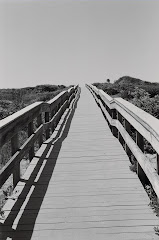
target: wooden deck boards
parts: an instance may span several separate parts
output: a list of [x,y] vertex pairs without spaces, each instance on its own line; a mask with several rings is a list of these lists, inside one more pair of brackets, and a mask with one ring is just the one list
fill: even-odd
[[[8,219],[8,226],[12,223],[12,227],[15,232],[6,228],[11,239],[16,240],[21,239],[44,240],[98,240],[117,240],[132,240],[136,239],[145,240],[158,239],[154,231],[154,227],[159,223],[157,218],[149,206],[149,200],[140,182],[135,173],[131,172],[129,168],[130,164],[128,158],[119,142],[112,134],[101,112],[90,93],[86,89],[82,89],[81,96],[73,117],[68,134],[65,139],[54,144],[50,144],[48,153],[40,165],[39,177],[34,172],[27,185],[32,187],[28,191],[28,195],[20,196],[23,203],[25,198],[26,204],[20,204],[21,208],[18,212],[18,206],[13,209],[10,214],[14,217]],[[24,180],[27,181],[26,172]]]

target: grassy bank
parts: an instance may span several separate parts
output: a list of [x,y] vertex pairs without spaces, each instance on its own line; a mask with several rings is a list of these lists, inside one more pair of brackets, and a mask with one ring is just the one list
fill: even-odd
[[67,88],[63,85],[57,85],[59,86],[53,85],[39,85],[35,87],[30,87],[18,89],[0,89],[0,120],[23,108],[37,101],[47,101],[51,99],[55,96],[60,92]]
[[101,89],[113,97],[121,97],[126,100],[129,101],[135,105],[159,119],[159,83],[153,83],[134,78],[127,76],[125,76],[118,79],[118,80],[113,83],[108,82],[102,83],[94,83],[94,84],[97,88]]

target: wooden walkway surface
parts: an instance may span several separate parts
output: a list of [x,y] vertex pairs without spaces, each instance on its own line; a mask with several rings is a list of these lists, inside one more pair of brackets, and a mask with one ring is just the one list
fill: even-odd
[[45,240],[113,240],[134,240],[138,239],[143,240],[159,239],[155,234],[154,227],[158,225],[158,220],[149,205],[149,199],[135,173],[131,172],[129,168],[130,164],[128,158],[119,142],[112,134],[101,112],[90,93],[87,89],[83,88],[78,102],[74,112],[70,114],[67,124],[64,125],[64,131],[57,141],[53,142],[49,141],[47,145],[43,144],[41,152],[47,152],[47,154],[34,158],[32,162],[32,168],[38,168],[38,175],[33,170],[30,177],[29,168],[20,184],[26,184],[27,193],[22,193],[20,197],[21,203],[16,203],[7,221],[8,226],[12,225],[12,230],[6,226],[7,235],[4,229],[4,236],[14,240],[20,239]]

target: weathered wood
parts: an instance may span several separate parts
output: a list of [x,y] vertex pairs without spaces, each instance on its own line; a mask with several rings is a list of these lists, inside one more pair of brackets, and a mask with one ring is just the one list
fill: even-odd
[[118,128],[129,148],[131,149],[132,153],[135,157],[146,174],[148,178],[151,183],[153,188],[159,198],[159,177],[156,171],[148,159],[145,155],[137,145],[126,131],[121,124],[116,124],[118,123],[113,122],[117,125],[118,125]]
[[18,164],[15,164],[13,172],[13,186],[15,189],[15,187],[19,181],[20,179],[20,163],[16,163]]
[[[131,134],[131,126],[129,122],[125,119],[124,120],[124,127],[129,135]],[[130,157],[131,156],[131,152],[130,149],[126,143],[125,141],[125,150],[128,156]]]
[[[149,182],[147,177],[144,171],[140,165],[138,161],[137,162],[137,173],[139,178],[143,184],[147,184]],[[143,137],[137,130],[136,133],[136,142],[139,147],[140,148],[143,153],[144,151],[144,142]]]
[[[50,130],[51,123],[48,119],[48,115],[50,111],[57,111],[59,102],[64,103],[61,107],[56,117],[57,123],[61,115],[68,106],[66,100],[68,96],[69,89],[66,91],[64,91],[56,96],[56,97],[48,102],[38,102],[31,105],[8,117],[0,121],[0,147],[7,141],[11,138],[11,144],[12,156],[5,166],[0,171],[0,185],[1,187],[4,183],[13,172],[14,176],[14,186],[15,186],[20,177],[20,162],[25,155],[29,152],[29,159],[31,160],[34,155],[34,144],[39,138],[39,145],[43,144],[42,143],[42,135],[44,130],[49,132]],[[28,125],[28,138],[25,142],[20,148],[18,145],[17,137],[18,135],[18,131],[22,129],[23,127]],[[47,113],[45,119],[46,123],[42,124],[41,114],[43,111]],[[33,122],[36,117],[37,121],[38,128],[33,133]],[[78,86],[74,87],[71,87],[69,94],[70,97],[77,90]]]
[[99,92],[102,98],[110,109],[116,109],[124,118],[124,119],[136,129],[138,130],[137,141],[140,147],[140,149],[128,133],[130,133],[128,128],[125,130],[121,123],[117,120],[112,119],[109,115],[107,111],[102,108],[103,104],[101,102],[100,106],[102,110],[106,116],[108,120],[111,125],[116,127],[122,136],[126,144],[139,163],[138,167],[138,171],[139,175],[144,175],[144,172],[147,177],[143,179],[146,184],[149,180],[156,194],[159,199],[159,178],[158,174],[154,168],[141,150],[143,150],[142,143],[142,139],[141,141],[140,135],[146,139],[153,147],[159,154],[159,120],[128,102],[120,98],[113,99],[108,95],[99,90],[94,86],[90,86],[92,92]]
[[8,178],[12,173],[15,165],[18,164],[27,153],[34,143],[39,137],[42,134],[43,130],[43,126],[40,126],[35,132],[34,134],[29,137],[21,147],[20,146],[18,151],[17,151],[0,171],[0,186],[4,185],[3,184]]
[[47,102],[49,105],[50,111],[54,110],[56,108],[57,109],[58,104],[62,102],[64,98],[65,99],[66,99],[68,95],[68,92],[67,91],[63,91],[60,93],[52,99]]
[[115,108],[135,129],[137,129],[140,134],[149,142],[159,155],[159,120],[154,117],[153,116],[134,105],[127,101],[121,98],[112,98],[101,90],[98,90],[96,87],[91,85],[90,87],[94,92],[98,93],[105,102],[110,109],[114,109]]
[[[14,166],[13,173],[13,186],[15,187],[18,182],[20,179],[20,162],[18,163]],[[16,153],[19,147],[19,141],[18,134],[14,135],[11,139],[11,150],[12,156]]]
[[22,129],[22,127],[27,126],[28,123],[38,116],[41,111],[41,110],[43,103],[41,102],[36,102],[38,103],[34,103],[13,114],[1,120],[0,121],[0,146],[1,146],[13,137],[18,131]]
[[50,121],[50,124],[51,128],[55,129],[55,126],[56,128],[58,121],[59,123],[60,118],[67,107],[67,99],[58,111],[52,118]]
[[157,170],[158,175],[159,173],[159,155],[158,153],[156,157],[157,163],[157,169],[156,167]]
[[[157,152],[156,157],[156,164],[157,166],[156,167],[158,176],[159,174],[159,154]],[[157,201],[159,205],[159,196],[157,196]]]
[[144,151],[144,142],[143,137],[137,130],[136,133],[136,142],[139,147],[140,148],[143,153]]
[[[122,116],[117,110],[117,117],[118,121],[122,124]],[[118,138],[119,142],[123,145],[123,139],[120,133],[120,131],[118,131]]]
[[[49,112],[45,112],[45,123],[49,122]],[[50,135],[50,129],[48,129],[50,128],[46,129],[46,134],[45,132],[46,136],[46,139],[48,139]]]
[[154,117],[141,109],[140,109],[132,104],[122,99],[118,98],[115,100],[116,108],[129,123],[146,139],[159,154],[159,120]]
[[[81,97],[77,108],[71,123],[68,136],[63,140],[60,153],[57,144],[52,145],[46,157],[41,153],[41,159],[37,158],[34,164],[38,164],[43,161],[45,167],[42,170],[37,179],[37,175],[35,174],[36,179],[33,179],[35,186],[29,197],[25,198],[29,185],[25,185],[21,195],[12,209],[11,216],[7,218],[7,225],[10,231],[6,232],[7,237],[12,235],[16,239],[27,239],[29,235],[33,239],[43,240],[62,239],[68,240],[72,239],[85,240],[94,240],[98,239],[103,240],[107,239],[112,240],[116,239],[121,240],[125,239],[128,240],[136,239],[140,240],[157,239],[153,228],[158,225],[157,218],[150,207],[148,206],[149,200],[146,193],[135,174],[129,170],[129,160],[117,140],[113,137],[105,120],[97,107],[93,101],[89,93],[82,91]],[[20,212],[17,219],[17,208],[19,202],[25,201],[26,205],[21,207]],[[35,169],[35,165],[31,164],[24,177],[24,181],[29,177],[29,170]],[[56,154],[56,167],[54,169],[54,162],[53,160]],[[15,215],[16,221],[12,222]],[[140,151],[139,146],[135,145]],[[22,182],[18,183],[21,187]],[[56,151],[59,152],[57,157]],[[113,120],[117,123],[119,121]],[[119,124],[124,130],[123,126]]]
[[[37,118],[37,120],[38,128],[42,123],[42,116],[40,113]],[[43,137],[42,133],[39,137],[39,148],[42,144],[43,142]]]
[[[112,119],[117,119],[117,113],[115,109],[111,109],[111,115]],[[115,137],[118,137],[118,131],[116,127],[114,126],[111,127],[112,132]],[[108,106],[107,107],[109,110]],[[111,125],[111,124],[110,123],[110,125]]]
[[[56,113],[55,110],[52,110],[51,113],[51,118],[50,122],[51,122],[53,118]],[[54,123],[53,125],[52,123],[51,128],[52,133],[53,133],[55,128]]]
[[[33,126],[33,121],[31,121],[28,125],[28,137],[29,137],[34,133]],[[31,161],[34,156],[34,143],[33,146],[30,148],[29,153],[29,160]]]

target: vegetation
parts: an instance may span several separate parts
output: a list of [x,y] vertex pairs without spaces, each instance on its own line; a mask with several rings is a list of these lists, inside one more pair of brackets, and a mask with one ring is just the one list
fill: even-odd
[[110,95],[114,97],[121,97],[131,102],[135,105],[159,119],[159,83],[153,83],[134,78],[127,76],[126,76],[119,78],[120,79],[112,83],[108,82],[104,83],[93,83],[95,84],[92,84],[106,92]]
[[59,86],[53,85],[39,85],[35,87],[30,87],[18,89],[0,89],[0,120],[27,106],[37,101],[47,101],[54,97],[55,96],[62,90],[66,87],[63,85],[57,85]]
[[[96,83],[92,84],[94,85],[100,89],[101,89],[113,97],[121,97],[126,100],[129,101],[138,107],[149,113],[155,117],[159,119],[159,83],[154,83],[143,81],[142,80],[126,76],[119,78],[119,80],[118,80],[113,83],[111,83],[108,81],[104,83]],[[155,152],[151,145],[144,139],[144,147],[145,153],[152,154],[156,153]],[[131,134],[133,139],[135,140],[135,132],[132,128]]]

